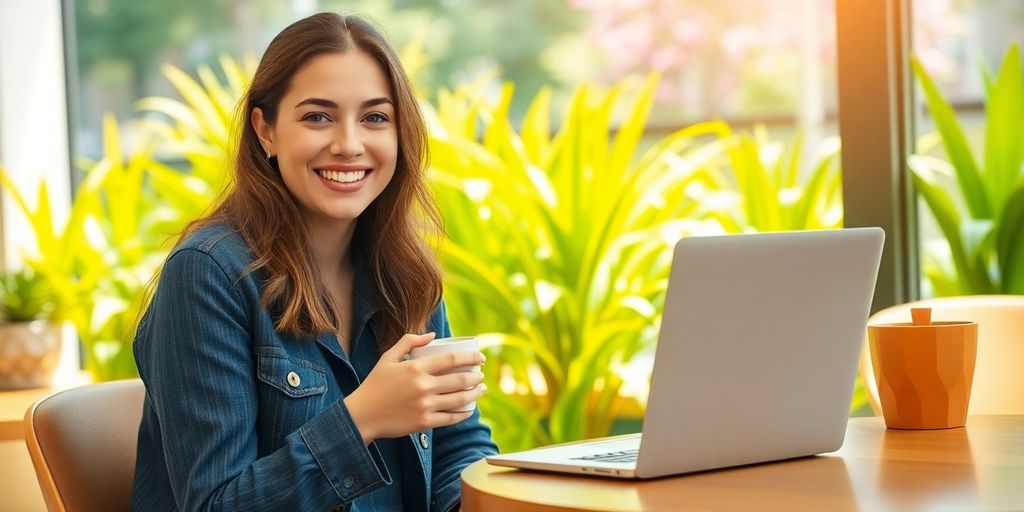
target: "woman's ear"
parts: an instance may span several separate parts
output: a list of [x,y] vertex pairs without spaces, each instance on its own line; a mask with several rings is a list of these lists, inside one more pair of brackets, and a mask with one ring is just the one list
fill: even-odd
[[251,112],[250,121],[255,132],[260,141],[265,153],[269,155],[275,154],[273,139],[274,132],[273,128],[265,119],[262,111],[259,107],[255,107]]

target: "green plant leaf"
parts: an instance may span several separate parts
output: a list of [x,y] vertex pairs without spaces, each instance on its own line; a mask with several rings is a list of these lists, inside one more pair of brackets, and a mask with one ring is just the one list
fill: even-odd
[[196,117],[203,128],[201,132],[209,141],[219,146],[226,146],[229,132],[226,128],[214,102],[200,84],[182,71],[170,65],[163,65],[161,69],[165,77],[171,82],[187,103],[196,113]]
[[548,158],[551,129],[549,119],[552,92],[550,88],[546,87],[540,90],[528,108],[522,124],[522,138],[524,147],[531,162],[543,162]]
[[1024,186],[1017,188],[1007,201],[996,227],[996,243],[1001,279],[1001,292],[1011,294],[1024,294],[1024,228]]
[[196,117],[195,112],[187,106],[179,101],[163,97],[147,97],[135,102],[135,108],[139,110],[145,110],[162,113],[193,132],[200,132],[203,128],[200,122]]
[[989,107],[986,111],[985,146],[985,183],[991,203],[990,213],[997,214],[1002,208],[1007,196],[1020,184],[1024,159],[1024,94],[1024,78],[1022,74],[1020,53],[1017,44],[1011,44],[1002,62],[989,101]]
[[926,260],[922,266],[922,272],[932,286],[931,295],[938,297],[958,296],[966,293],[963,286],[959,283],[956,275],[950,275],[935,264]]
[[989,202],[989,197],[961,127],[957,121],[953,109],[916,58],[911,59],[912,68],[925,94],[925,98],[930,112],[941,135],[944,147],[956,171],[956,176],[968,210],[972,218],[992,218],[993,210]]
[[17,271],[13,271],[0,274],[0,321],[17,322],[28,322],[41,319],[48,319],[54,314],[59,298],[44,275],[35,272],[28,266]]
[[660,76],[656,73],[651,73],[645,79],[639,90],[633,103],[628,110],[628,116],[615,135],[612,147],[609,167],[613,169],[623,169],[628,166],[636,151],[636,147],[642,135],[647,118],[654,102],[655,95]]
[[979,66],[982,77],[984,97],[986,108],[987,110],[994,88],[996,79],[992,72],[992,71],[985,59],[982,58],[977,60],[979,61]]
[[986,288],[983,283],[987,279],[987,275],[982,276],[975,272],[961,237],[960,228],[961,221],[951,197],[944,190],[928,181],[920,168],[916,169],[911,165],[914,186],[924,199],[936,220],[950,247],[954,265],[965,289],[972,290],[978,290]]
[[32,218],[32,212],[24,198],[16,186],[11,179],[6,169],[0,166],[0,184],[5,191],[10,194],[15,201],[18,207],[26,217]]

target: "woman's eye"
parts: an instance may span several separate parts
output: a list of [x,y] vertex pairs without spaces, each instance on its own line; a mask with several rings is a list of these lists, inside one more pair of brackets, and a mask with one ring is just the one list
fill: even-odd
[[365,120],[374,123],[383,123],[389,121],[388,117],[381,113],[375,112],[366,116]]
[[303,116],[302,120],[317,123],[327,122],[330,120],[325,114],[318,112],[312,112]]

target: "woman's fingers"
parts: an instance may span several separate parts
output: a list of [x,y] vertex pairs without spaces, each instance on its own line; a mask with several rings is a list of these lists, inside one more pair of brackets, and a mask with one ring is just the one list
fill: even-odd
[[464,412],[439,412],[434,414],[431,419],[431,423],[439,427],[452,425],[470,418],[473,414],[474,410]]
[[383,354],[382,358],[394,362],[401,362],[412,349],[429,344],[435,337],[435,332],[429,332],[421,335],[411,334],[407,334],[403,336],[388,350]]
[[445,394],[470,389],[475,387],[483,381],[484,375],[478,371],[470,372],[456,372],[436,377],[433,380],[431,391],[438,394]]
[[485,359],[481,352],[471,351],[455,351],[445,352],[425,357],[419,358],[409,363],[417,365],[420,370],[431,375],[442,375],[457,368],[476,366],[480,366],[484,363]]
[[486,390],[487,385],[482,383],[472,388],[458,391],[437,396],[434,405],[435,409],[442,412],[449,412],[464,406],[479,399]]

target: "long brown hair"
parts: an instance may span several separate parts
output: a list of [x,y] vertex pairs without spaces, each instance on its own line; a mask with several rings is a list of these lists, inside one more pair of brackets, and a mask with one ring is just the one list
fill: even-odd
[[354,259],[361,258],[382,304],[373,325],[381,351],[393,345],[405,332],[422,332],[429,316],[440,302],[442,290],[440,266],[424,235],[441,233],[441,217],[425,182],[428,153],[426,128],[413,91],[395,52],[376,28],[362,18],[322,12],[291,24],[273,39],[258,65],[251,86],[239,105],[239,139],[233,187],[212,213],[188,226],[182,238],[211,223],[226,222],[238,230],[256,257],[247,270],[259,271],[267,277],[260,302],[275,313],[277,330],[305,337],[314,337],[325,331],[340,332],[340,319],[309,251],[305,213],[286,187],[278,170],[268,161],[249,118],[254,108],[260,108],[267,123],[276,122],[279,104],[296,72],[314,57],[328,53],[363,51],[376,59],[389,79],[396,110],[398,141],[396,170],[390,183],[358,218],[351,245]]

